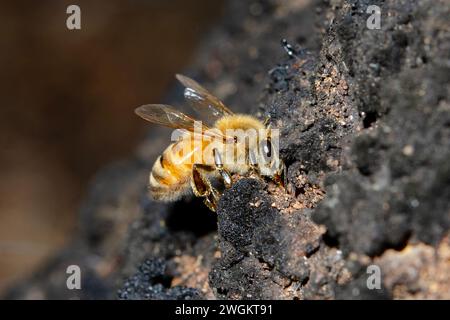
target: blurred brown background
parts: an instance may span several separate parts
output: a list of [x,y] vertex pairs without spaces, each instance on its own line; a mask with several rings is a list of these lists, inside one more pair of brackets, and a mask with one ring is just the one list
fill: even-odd
[[[1,92],[0,127],[0,292],[16,280],[27,276],[68,241],[76,226],[79,202],[86,190],[88,181],[100,166],[131,152],[148,126],[134,115],[133,109],[141,104],[160,101],[175,73],[181,71],[190,60],[199,41],[208,31],[220,14],[221,2],[204,0],[50,1],[3,1],[0,5],[0,88]],[[81,30],[70,31],[66,27],[66,7],[74,3],[81,7]]]

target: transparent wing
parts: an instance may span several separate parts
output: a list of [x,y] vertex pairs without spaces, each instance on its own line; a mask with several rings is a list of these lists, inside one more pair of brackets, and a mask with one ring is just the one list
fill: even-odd
[[195,129],[200,130],[201,135],[205,135],[211,137],[225,139],[224,135],[219,130],[215,130],[210,128],[199,121],[198,121],[168,105],[160,104],[147,104],[134,109],[136,114],[146,120],[153,123],[176,129],[184,129],[195,133]]
[[135,113],[144,119],[150,122],[169,127],[174,128],[186,129],[190,131],[194,130],[195,120],[181,112],[172,107],[168,105],[158,104],[147,104],[139,107],[135,109]]
[[216,97],[209,92],[203,87],[191,78],[178,74],[177,73],[176,77],[185,87],[184,95],[185,99],[189,102],[193,109],[197,111],[211,126],[215,121],[224,116],[233,114],[233,112],[229,109]]

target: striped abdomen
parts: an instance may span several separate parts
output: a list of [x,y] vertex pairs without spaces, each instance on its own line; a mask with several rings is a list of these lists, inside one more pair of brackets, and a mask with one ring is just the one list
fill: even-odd
[[203,144],[198,142],[194,145],[193,139],[184,139],[168,146],[162,154],[154,163],[149,179],[149,190],[151,195],[155,200],[172,201],[179,199],[183,195],[189,192],[190,188],[190,181],[192,173],[193,163],[204,163],[212,160],[204,159],[200,161],[196,161],[195,154],[199,152],[198,150],[204,150],[210,142],[204,141]]

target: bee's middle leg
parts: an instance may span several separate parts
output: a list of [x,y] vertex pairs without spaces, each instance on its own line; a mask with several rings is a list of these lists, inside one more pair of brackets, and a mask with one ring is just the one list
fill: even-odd
[[231,187],[232,183],[232,179],[230,173],[224,168],[222,160],[222,157],[218,149],[214,148],[213,151],[215,165],[215,169],[219,172],[220,176],[221,176],[225,186],[227,188]]
[[220,196],[217,190],[212,186],[210,181],[204,174],[204,172],[209,172],[214,170],[214,167],[208,165],[200,164],[194,164],[192,173],[191,186],[194,193],[197,197],[203,197],[205,205],[211,210],[215,213]]

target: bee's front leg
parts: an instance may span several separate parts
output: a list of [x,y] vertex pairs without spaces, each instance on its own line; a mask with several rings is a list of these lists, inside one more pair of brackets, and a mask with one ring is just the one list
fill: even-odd
[[197,197],[203,197],[205,205],[212,211],[215,213],[220,196],[216,189],[212,186],[209,180],[205,176],[202,172],[209,172],[214,170],[214,168],[210,166],[201,164],[194,164],[192,172],[191,186],[194,193]]
[[248,157],[248,161],[251,174],[252,173],[258,175],[256,176],[261,176],[260,173],[259,165],[258,164],[255,153],[254,154],[253,150],[249,150]]

